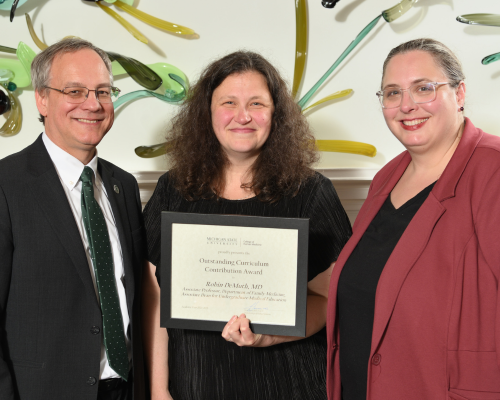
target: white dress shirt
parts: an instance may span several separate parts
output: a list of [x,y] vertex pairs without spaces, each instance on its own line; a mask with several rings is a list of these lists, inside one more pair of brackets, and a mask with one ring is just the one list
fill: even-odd
[[[92,277],[97,298],[99,299],[94,270],[91,257],[89,244],[83,222],[81,207],[81,196],[82,184],[80,178],[85,165],[52,142],[47,135],[43,132],[42,139],[51,159],[54,164],[75,219],[87,257],[90,273]],[[94,195],[104,215],[108,230],[113,258],[116,284],[124,326],[124,332],[130,361],[131,357],[131,347],[127,332],[130,322],[124,285],[124,270],[122,252],[115,221],[105,188],[97,169],[98,160],[97,151],[95,157],[86,165],[94,171]],[[120,377],[109,364],[102,338],[101,346],[100,379],[116,378]],[[101,333],[104,331],[101,325]]]

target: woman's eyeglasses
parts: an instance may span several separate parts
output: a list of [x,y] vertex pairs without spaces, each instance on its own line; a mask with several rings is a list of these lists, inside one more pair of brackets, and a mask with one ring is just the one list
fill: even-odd
[[449,82],[427,82],[423,83],[418,83],[413,85],[406,89],[403,89],[395,87],[385,89],[376,93],[383,108],[389,109],[398,107],[401,105],[404,91],[408,91],[410,97],[414,103],[419,104],[431,102],[435,100],[437,95],[436,88],[441,85],[449,84]]

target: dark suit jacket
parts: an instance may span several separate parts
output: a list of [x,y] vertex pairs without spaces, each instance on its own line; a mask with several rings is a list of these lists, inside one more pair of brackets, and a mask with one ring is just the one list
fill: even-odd
[[[102,318],[82,240],[58,175],[40,136],[34,143],[22,151],[0,161],[0,400],[58,399],[96,400],[100,365]],[[140,295],[142,264],[145,259],[143,225],[138,187],[134,176],[99,158],[98,168],[106,189],[116,222],[123,255],[127,303],[131,321],[130,330],[133,352],[133,391],[135,400],[144,399],[143,357],[140,324]],[[119,188],[119,194],[114,191],[114,184]]]
[[[483,132],[467,119],[461,141],[443,173],[399,240],[384,268],[377,286],[370,359],[368,363],[367,400],[373,400],[468,400],[500,399],[500,209],[498,204],[500,196],[500,138]],[[341,252],[331,276],[327,315],[328,355],[327,387],[329,400],[341,400],[341,381],[339,359],[342,343],[339,337],[337,307],[337,286],[343,266],[407,167],[411,159],[409,152],[404,152],[386,165],[374,178],[368,196],[355,221],[352,237]]]

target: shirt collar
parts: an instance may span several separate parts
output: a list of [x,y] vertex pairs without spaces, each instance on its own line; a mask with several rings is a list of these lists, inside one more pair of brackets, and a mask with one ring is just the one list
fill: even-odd
[[82,173],[85,166],[90,167],[94,172],[94,180],[95,186],[99,189],[101,189],[102,181],[97,171],[98,161],[97,148],[94,158],[86,165],[56,145],[44,132],[42,136],[42,139],[52,161],[64,185],[66,185],[69,190],[73,190],[78,184]]

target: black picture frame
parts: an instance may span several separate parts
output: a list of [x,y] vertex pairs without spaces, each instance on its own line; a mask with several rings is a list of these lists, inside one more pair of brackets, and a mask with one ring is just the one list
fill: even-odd
[[160,324],[162,327],[184,329],[215,331],[222,331],[227,322],[209,320],[172,318],[171,313],[172,295],[172,268],[177,268],[172,263],[172,224],[210,225],[281,229],[293,229],[298,231],[297,256],[297,265],[291,268],[296,274],[296,288],[295,325],[279,325],[255,323],[251,324],[251,328],[254,333],[304,337],[306,332],[307,285],[308,273],[308,257],[309,219],[299,218],[289,218],[231,215],[186,213],[163,211],[161,218],[161,306]]

